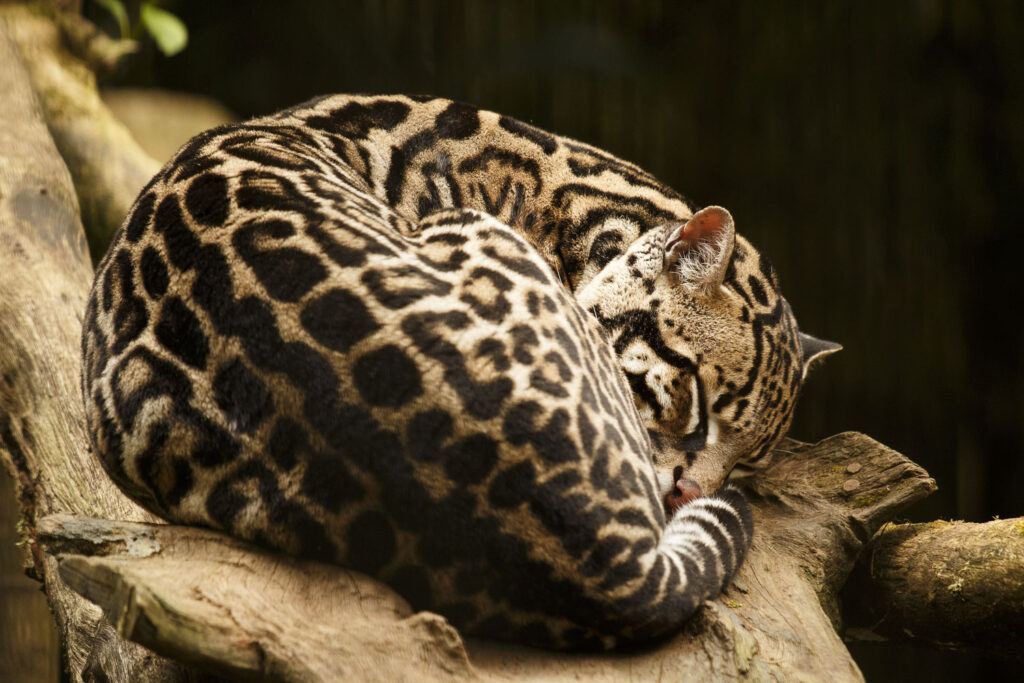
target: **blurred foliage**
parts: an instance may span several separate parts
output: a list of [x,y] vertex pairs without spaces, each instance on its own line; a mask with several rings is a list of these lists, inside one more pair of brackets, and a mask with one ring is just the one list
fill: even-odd
[[149,2],[143,2],[139,11],[140,23],[153,38],[161,52],[167,56],[172,56],[180,52],[187,46],[188,34],[185,25],[174,15]]
[[144,0],[132,3],[133,13],[138,19],[133,30],[128,8],[123,0],[93,0],[115,20],[118,38],[138,38],[141,33],[146,33],[153,39],[158,49],[166,56],[172,56],[182,51],[188,44],[188,33],[185,25],[177,16],[159,7],[154,0]]
[[[814,334],[841,341],[847,349],[813,374],[799,408],[793,436],[810,441],[846,429],[865,431],[924,465],[939,482],[940,492],[914,510],[914,518],[957,517],[973,520],[1024,515],[1024,326],[1018,306],[1024,194],[1024,3],[994,0],[974,2],[702,2],[594,0],[307,1],[283,5],[265,0],[244,4],[185,0],[169,4],[192,29],[190,49],[169,60],[145,54],[129,81],[197,92],[218,98],[243,116],[267,112],[328,92],[425,92],[466,100],[599,145],[646,167],[699,204],[719,203],[732,209],[739,228],[772,258],[803,328]],[[952,672],[965,661],[931,656],[935,671]]]

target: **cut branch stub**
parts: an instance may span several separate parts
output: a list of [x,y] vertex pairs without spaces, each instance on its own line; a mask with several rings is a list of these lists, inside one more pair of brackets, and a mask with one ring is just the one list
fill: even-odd
[[836,629],[840,624],[838,593],[849,575],[862,548],[880,528],[900,511],[935,491],[937,486],[925,470],[899,453],[860,433],[848,432],[830,437],[812,446],[787,439],[773,455],[774,461],[763,476],[754,477],[749,488],[750,494],[761,499],[757,509],[766,519],[758,528],[771,536],[774,543],[796,560],[800,571],[814,577],[822,603]]
[[[443,618],[427,613],[411,614],[405,601],[377,582],[342,568],[270,554],[214,532],[186,527],[156,526],[64,517],[43,519],[40,536],[48,552],[61,556],[61,574],[69,584],[99,605],[121,634],[164,654],[237,678],[260,677],[285,680],[388,679],[467,679],[620,680],[626,675],[649,680],[668,673],[698,680],[862,680],[860,673],[834,628],[836,591],[870,534],[901,508],[935,489],[925,472],[895,452],[860,434],[841,434],[811,446],[790,441],[751,487],[757,527],[750,557],[726,594],[706,605],[677,636],[644,648],[605,655],[567,654],[461,638]],[[843,489],[853,465],[859,483],[856,497]]]

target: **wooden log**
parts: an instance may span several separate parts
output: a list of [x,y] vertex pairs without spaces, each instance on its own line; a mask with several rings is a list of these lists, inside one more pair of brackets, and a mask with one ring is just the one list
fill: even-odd
[[757,525],[751,554],[728,593],[706,605],[677,636],[648,647],[605,654],[560,653],[461,638],[439,615],[411,613],[405,601],[373,580],[345,569],[272,555],[215,532],[184,527],[143,525],[65,517],[46,518],[41,525],[41,539],[48,552],[61,557],[61,574],[70,585],[101,606],[119,633],[156,651],[232,678],[298,681],[419,679],[423,680],[623,680],[627,675],[644,681],[666,675],[696,680],[863,680],[836,630],[839,612],[837,594],[861,550],[874,531],[905,506],[934,490],[934,481],[906,458],[865,436],[849,432],[811,446],[790,441],[750,489]]
[[878,533],[860,559],[844,594],[844,616],[848,623],[847,638],[867,640],[912,640],[951,649],[966,649],[1024,661],[1024,518],[978,523],[936,521],[923,524],[888,524]]
[[0,459],[14,478],[31,561],[31,572],[44,583],[62,642],[66,668],[74,682],[95,674],[111,680],[138,680],[141,676],[173,681],[187,675],[187,671],[115,636],[96,607],[68,589],[58,576],[54,559],[42,553],[34,539],[37,519],[58,512],[138,520],[152,519],[114,487],[89,453],[79,383],[79,343],[81,319],[92,273],[73,183],[47,129],[42,111],[5,20],[0,21],[0,192]]
[[220,534],[199,528],[152,525],[53,515],[45,519],[40,532],[49,551],[62,554],[61,574],[72,587],[96,601],[121,633],[176,659],[205,665],[211,671],[244,680],[253,675],[282,680],[396,680],[421,677],[434,680],[468,677],[470,669],[457,632],[440,617],[430,614],[414,615],[404,600],[374,580],[338,567],[296,560],[267,553]]

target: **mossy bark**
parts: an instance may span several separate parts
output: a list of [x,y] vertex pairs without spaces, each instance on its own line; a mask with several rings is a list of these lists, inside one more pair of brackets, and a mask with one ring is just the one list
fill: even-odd
[[79,198],[81,219],[85,226],[93,256],[98,258],[128,211],[139,191],[158,169],[160,165],[142,150],[122,123],[112,116],[102,101],[96,87],[96,79],[87,62],[67,49],[68,45],[81,46],[80,42],[66,39],[60,24],[81,25],[80,21],[55,21],[53,8],[47,2],[37,5],[0,5],[0,18],[6,27],[7,35],[19,52],[52,139],[71,174]]
[[851,637],[873,639],[877,638],[920,641],[954,649],[969,649],[1017,659],[1024,658],[1024,519],[1015,519],[976,523],[938,521],[922,524],[890,524],[881,529],[861,558],[843,594]]

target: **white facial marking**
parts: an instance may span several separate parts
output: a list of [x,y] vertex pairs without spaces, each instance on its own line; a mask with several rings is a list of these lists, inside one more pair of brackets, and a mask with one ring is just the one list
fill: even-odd
[[696,431],[699,427],[699,417],[700,413],[699,396],[699,389],[697,377],[693,375],[691,385],[691,394],[690,417],[686,427],[686,433],[690,434]]
[[675,482],[672,473],[656,468],[655,473],[659,494],[663,497],[675,489]]
[[634,340],[627,352],[622,356],[620,362],[622,369],[628,373],[635,374],[645,374],[648,368],[648,356],[642,343],[638,340]]
[[[649,381],[645,382],[653,392],[658,403],[663,409],[670,409],[672,405],[672,397],[666,388],[658,373],[656,371],[648,373],[648,377],[654,379],[653,383]],[[667,369],[667,364],[659,363],[655,368],[663,369]]]
[[717,416],[711,414],[708,419],[706,442],[707,446],[714,446],[717,442],[719,431],[719,424]]

